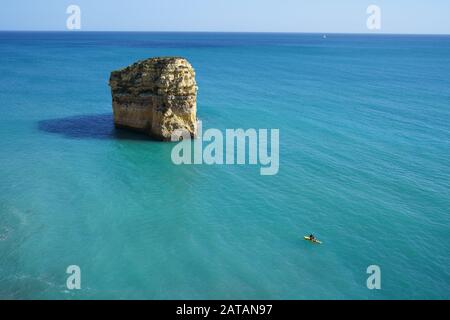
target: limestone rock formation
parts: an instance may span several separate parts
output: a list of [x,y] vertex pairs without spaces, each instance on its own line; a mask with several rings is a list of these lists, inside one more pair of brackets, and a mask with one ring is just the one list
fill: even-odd
[[187,130],[194,139],[197,132],[196,101],[197,88],[195,78],[195,71],[186,59],[177,57],[157,57],[137,62],[125,68],[111,73],[109,84],[112,91],[112,101],[115,127],[122,127],[141,131],[157,139],[169,141],[174,130],[181,129]]

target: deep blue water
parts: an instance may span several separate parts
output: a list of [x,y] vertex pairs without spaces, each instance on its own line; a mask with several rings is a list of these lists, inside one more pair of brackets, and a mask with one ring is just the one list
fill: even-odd
[[[0,298],[118,298],[191,298],[378,299],[409,298],[450,299],[450,36],[330,35],[325,39],[319,34],[145,33],[35,33],[1,32],[0,37]],[[205,128],[278,128],[280,132],[280,172],[274,176],[259,176],[259,166],[175,166],[169,158],[173,144],[150,141],[140,135],[112,129],[109,72],[145,58],[162,55],[185,56],[196,70],[199,89],[198,114]],[[81,266],[82,290],[67,291],[65,268],[73,264]],[[381,290],[366,289],[366,268],[373,263],[381,268]],[[312,231],[324,244],[312,245],[301,238]]]

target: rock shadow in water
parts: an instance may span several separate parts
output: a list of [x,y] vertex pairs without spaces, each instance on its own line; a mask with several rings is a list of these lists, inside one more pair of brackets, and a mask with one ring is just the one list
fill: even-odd
[[130,140],[153,140],[144,134],[129,131],[121,129],[115,128],[112,114],[92,114],[90,115],[83,115],[52,119],[38,121],[38,129],[43,132],[62,135],[64,137],[72,139],[107,139]]

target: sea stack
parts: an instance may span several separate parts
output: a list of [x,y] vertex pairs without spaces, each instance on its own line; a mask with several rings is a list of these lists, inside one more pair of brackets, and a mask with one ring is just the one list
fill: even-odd
[[190,133],[191,137],[195,139],[197,132],[196,103],[197,87],[195,79],[195,72],[191,65],[186,59],[179,57],[156,57],[137,62],[125,68],[111,73],[109,84],[112,91],[112,103],[115,127],[126,128],[143,132],[156,139],[170,142],[172,133],[179,128]]

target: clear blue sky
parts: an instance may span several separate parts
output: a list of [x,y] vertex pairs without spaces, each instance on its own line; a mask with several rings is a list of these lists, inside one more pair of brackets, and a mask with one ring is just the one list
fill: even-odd
[[366,27],[366,9],[371,3],[380,6],[382,11],[382,28],[379,32],[388,33],[441,33],[450,34],[450,0],[69,0],[1,0],[0,9],[0,30],[65,30],[67,16],[66,9],[70,4],[79,5],[82,11],[82,31],[233,31],[288,32],[370,32]]

